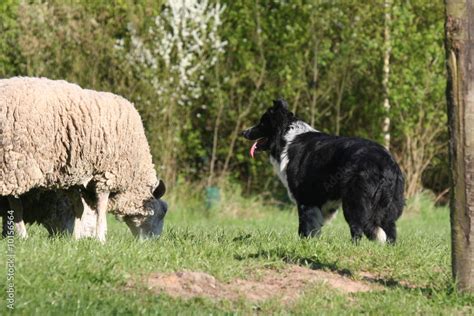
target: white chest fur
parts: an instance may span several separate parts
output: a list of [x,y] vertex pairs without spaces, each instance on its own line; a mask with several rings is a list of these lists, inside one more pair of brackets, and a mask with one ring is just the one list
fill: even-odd
[[276,159],[270,156],[270,161],[274,168],[275,172],[278,176],[280,180],[287,190],[289,198],[294,202],[296,202],[288,185],[287,172],[287,167],[289,162],[288,155],[288,148],[291,144],[295,137],[299,135],[304,133],[317,131],[310,126],[302,121],[295,121],[290,127],[288,131],[284,137],[286,144],[280,155],[280,163]]
[[294,202],[296,202],[289,188],[288,183],[286,170],[288,162],[288,160],[286,157],[280,161],[282,162],[280,164],[277,160],[270,156],[270,161],[273,166],[275,172],[278,176],[280,180],[287,190],[289,198]]

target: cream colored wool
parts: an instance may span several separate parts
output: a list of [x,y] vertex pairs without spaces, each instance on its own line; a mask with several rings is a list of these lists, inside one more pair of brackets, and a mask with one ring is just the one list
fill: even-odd
[[121,97],[111,93],[88,90],[71,83],[40,78],[15,77],[0,80],[0,196],[14,195],[18,196],[34,188],[57,189],[66,189],[72,186],[94,184],[96,192],[112,192],[108,209],[118,215],[149,215],[153,209],[152,191],[157,183],[157,179],[141,119],[133,104]]

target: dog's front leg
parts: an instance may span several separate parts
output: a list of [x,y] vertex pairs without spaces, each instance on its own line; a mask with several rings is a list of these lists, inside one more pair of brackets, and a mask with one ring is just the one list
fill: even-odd
[[321,209],[315,206],[309,207],[302,204],[298,205],[299,224],[299,228],[298,232],[301,237],[314,237],[319,236],[322,227],[324,222],[324,220]]
[[8,196],[8,200],[10,207],[14,212],[14,218],[15,226],[17,233],[20,238],[27,238],[28,236],[25,224],[23,218],[23,207],[22,203],[20,199],[12,196]]

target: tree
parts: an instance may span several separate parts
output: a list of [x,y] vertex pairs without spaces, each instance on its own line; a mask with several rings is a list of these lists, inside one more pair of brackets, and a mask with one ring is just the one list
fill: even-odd
[[452,259],[453,275],[457,282],[460,290],[469,291],[474,291],[474,156],[474,74],[473,70],[474,64],[474,0],[446,0],[446,22],[445,26],[447,63],[448,73],[447,97],[450,138],[450,159],[452,175],[451,202]]
[[390,34],[391,20],[391,16],[392,0],[384,0],[384,54],[383,77],[383,83],[384,103],[385,116],[383,124],[383,128],[384,144],[387,149],[390,149],[390,113],[389,90],[389,81],[390,65],[391,45]]

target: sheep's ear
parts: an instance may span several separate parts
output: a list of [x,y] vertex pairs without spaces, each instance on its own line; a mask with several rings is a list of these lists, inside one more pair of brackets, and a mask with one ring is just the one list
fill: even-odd
[[166,187],[163,181],[161,180],[159,180],[157,185],[152,194],[156,199],[160,199],[165,193],[166,191]]

